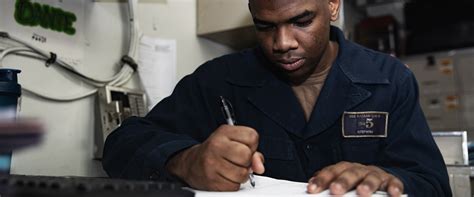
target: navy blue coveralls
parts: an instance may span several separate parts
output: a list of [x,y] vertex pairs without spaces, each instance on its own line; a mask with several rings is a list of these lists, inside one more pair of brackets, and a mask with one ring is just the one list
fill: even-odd
[[[290,85],[277,77],[268,70],[269,63],[262,54],[259,48],[252,49],[214,59],[202,65],[193,73],[185,77],[178,83],[171,96],[164,99],[144,118],[129,118],[107,138],[103,158],[103,165],[109,176],[136,179],[147,179],[153,174],[157,179],[165,180],[169,175],[164,168],[168,159],[179,151],[202,142],[219,126],[226,123],[219,104],[219,96],[223,96],[232,103],[237,124],[252,127],[260,134],[258,150],[265,156],[265,176],[296,181],[306,182],[314,173],[324,167],[342,161],[347,161],[378,166],[401,179],[404,184],[405,192],[417,196],[451,196],[447,172],[441,155],[434,141],[419,104],[417,84],[413,74],[404,64],[390,56],[367,49],[346,40],[340,30],[331,26],[331,40],[339,42],[339,53],[331,69],[308,122],[305,119],[303,111]],[[387,123],[382,123],[387,129],[387,137],[360,137],[352,138],[344,137],[342,119],[345,112],[387,112]]]

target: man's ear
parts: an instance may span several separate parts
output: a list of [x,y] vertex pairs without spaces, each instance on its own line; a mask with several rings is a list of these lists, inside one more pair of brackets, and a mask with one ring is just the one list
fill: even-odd
[[331,21],[336,21],[338,19],[341,5],[342,1],[341,3],[342,0],[329,0],[329,8],[331,19],[330,17]]

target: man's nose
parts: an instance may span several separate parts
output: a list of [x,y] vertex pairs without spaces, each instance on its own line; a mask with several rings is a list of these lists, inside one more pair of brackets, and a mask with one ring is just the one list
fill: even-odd
[[285,53],[291,50],[298,48],[298,43],[293,34],[293,33],[289,27],[283,26],[282,27],[278,27],[273,40],[273,51],[276,53]]

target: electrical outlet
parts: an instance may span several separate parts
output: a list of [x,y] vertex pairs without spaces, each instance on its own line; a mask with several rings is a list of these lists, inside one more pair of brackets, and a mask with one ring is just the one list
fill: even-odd
[[110,86],[106,86],[100,89],[99,88],[96,104],[96,122],[94,156],[95,159],[102,159],[103,149],[106,137],[114,130],[121,125],[124,120],[129,117],[134,116],[142,117],[146,115],[147,111],[146,98],[146,94],[142,91],[123,88]]

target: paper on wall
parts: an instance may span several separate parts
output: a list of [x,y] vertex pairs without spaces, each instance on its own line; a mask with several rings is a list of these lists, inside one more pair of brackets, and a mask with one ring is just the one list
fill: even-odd
[[162,99],[170,95],[176,83],[176,52],[177,54],[176,40],[168,39],[163,39],[144,35],[140,40],[138,64],[139,64],[138,70],[139,76],[148,97],[148,109],[150,109]]

